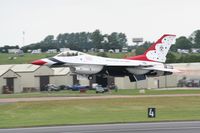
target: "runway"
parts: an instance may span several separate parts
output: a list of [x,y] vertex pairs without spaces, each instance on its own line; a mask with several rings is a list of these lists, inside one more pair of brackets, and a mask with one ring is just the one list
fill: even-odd
[[64,126],[46,127],[42,127],[26,128],[6,129],[0,129],[0,133],[199,133],[200,131],[200,121],[188,121],[186,122],[165,122],[145,123],[136,123],[116,124],[110,124],[92,125],[88,125],[68,126]]

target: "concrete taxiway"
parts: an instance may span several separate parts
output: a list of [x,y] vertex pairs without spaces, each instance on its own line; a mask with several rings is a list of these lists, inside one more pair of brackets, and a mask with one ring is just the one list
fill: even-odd
[[185,122],[165,122],[145,123],[136,123],[116,124],[111,124],[91,125],[86,125],[68,126],[64,126],[46,127],[41,127],[25,128],[5,129],[0,129],[0,133],[199,133],[200,131],[200,121],[187,121]]

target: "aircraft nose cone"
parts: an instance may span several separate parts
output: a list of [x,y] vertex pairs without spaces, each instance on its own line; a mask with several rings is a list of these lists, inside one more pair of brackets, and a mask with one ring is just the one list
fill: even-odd
[[43,64],[48,63],[42,60],[37,60],[35,61],[34,61],[30,64],[37,65],[45,65]]

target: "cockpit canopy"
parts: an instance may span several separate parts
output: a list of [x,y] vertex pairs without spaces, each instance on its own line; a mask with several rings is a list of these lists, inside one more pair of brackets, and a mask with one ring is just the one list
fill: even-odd
[[65,51],[61,53],[60,53],[57,55],[56,56],[60,57],[64,57],[77,56],[84,55],[84,53],[76,51],[69,50],[71,51]]

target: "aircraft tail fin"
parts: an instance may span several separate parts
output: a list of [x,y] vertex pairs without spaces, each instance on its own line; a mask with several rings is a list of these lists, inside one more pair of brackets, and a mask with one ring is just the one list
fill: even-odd
[[157,62],[165,62],[166,60],[166,56],[171,46],[174,41],[175,37],[175,35],[167,34],[166,34],[164,35],[148,48],[144,54],[142,55],[135,56],[126,58],[126,59],[135,60],[154,61]]

